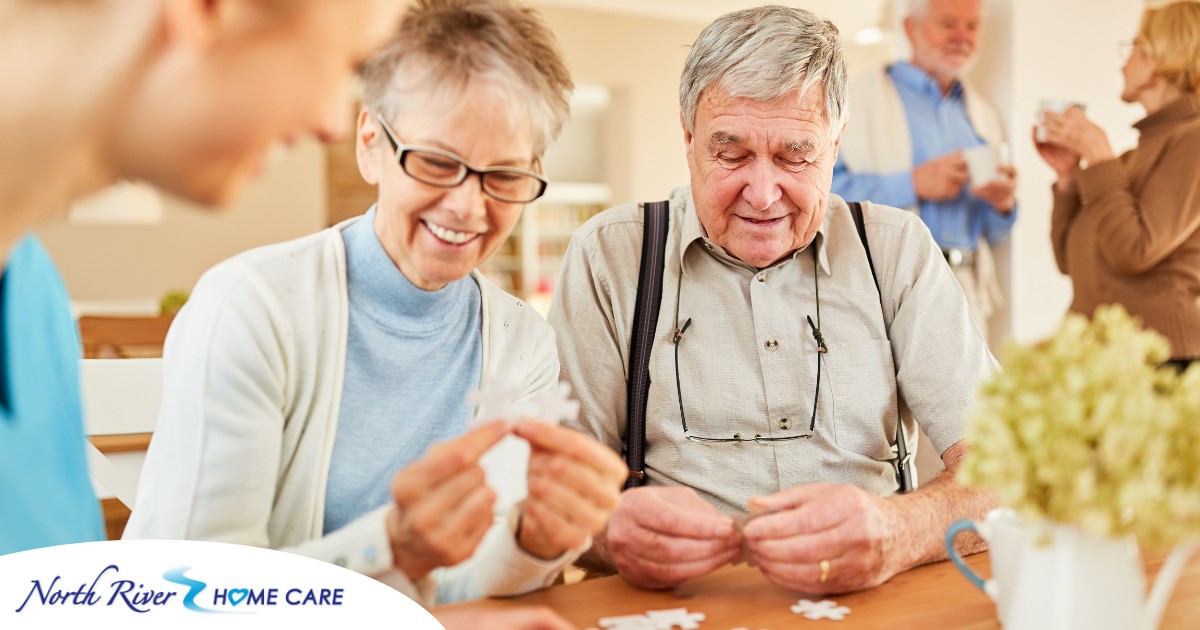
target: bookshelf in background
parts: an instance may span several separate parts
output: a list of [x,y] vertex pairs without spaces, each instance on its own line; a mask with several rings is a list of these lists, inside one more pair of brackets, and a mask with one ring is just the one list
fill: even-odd
[[496,285],[524,299],[545,315],[560,266],[571,236],[578,227],[611,203],[611,190],[606,184],[554,182],[547,188],[547,194],[536,203],[527,206],[512,234],[492,257],[481,266],[481,271]]

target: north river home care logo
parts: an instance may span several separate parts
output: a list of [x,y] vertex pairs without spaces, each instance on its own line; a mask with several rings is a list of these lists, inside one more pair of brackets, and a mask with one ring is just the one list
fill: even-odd
[[376,625],[381,618],[414,630],[436,630],[442,627],[424,608],[381,580],[400,585],[388,574],[372,577],[350,571],[335,564],[291,553],[231,544],[191,541],[142,540],[83,543],[0,555],[0,628],[63,628],[74,627],[135,629],[140,628],[216,628],[230,630],[291,625],[339,627]]
[[93,606],[123,607],[135,613],[148,613],[163,606],[180,605],[190,611],[202,613],[251,613],[257,608],[279,606],[342,606],[345,598],[345,588],[319,588],[296,586],[248,587],[210,587],[206,582],[185,576],[188,566],[175,567],[163,573],[160,582],[139,577],[135,579],[123,577],[119,564],[109,564],[99,571],[91,581],[76,582],[57,574],[51,580],[33,579],[30,590],[15,612],[20,614],[30,606]]

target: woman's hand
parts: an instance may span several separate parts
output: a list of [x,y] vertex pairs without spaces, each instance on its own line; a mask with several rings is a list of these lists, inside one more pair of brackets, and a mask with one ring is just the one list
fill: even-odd
[[476,429],[458,438],[435,445],[420,459],[401,470],[393,479],[391,486],[395,508],[388,514],[387,525],[395,566],[415,582],[436,568],[456,564],[469,558],[494,521],[493,508],[496,495],[486,483],[484,472],[478,464],[480,457],[511,431],[511,424],[503,422],[495,422]]
[[1036,149],[1043,159],[1055,172],[1057,176],[1056,188],[1062,192],[1073,192],[1075,188],[1075,181],[1080,169],[1080,158],[1079,154],[1061,146],[1038,141],[1038,130],[1035,126],[1032,135]]
[[526,552],[543,559],[551,559],[580,546],[603,529],[616,506],[627,472],[624,462],[616,453],[588,436],[561,426],[526,420],[517,424],[514,434],[529,441],[531,452],[528,471],[528,491],[517,542]]
[[1094,164],[1115,158],[1114,154],[1103,129],[1088,119],[1080,108],[1072,107],[1062,114],[1047,113],[1042,122],[1045,133],[1045,143],[1058,146],[1076,154],[1089,164]]

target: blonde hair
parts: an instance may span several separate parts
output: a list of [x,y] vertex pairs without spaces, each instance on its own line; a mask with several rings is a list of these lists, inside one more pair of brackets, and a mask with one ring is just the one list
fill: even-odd
[[1200,2],[1184,0],[1156,8],[1147,9],[1143,15],[1136,40],[1155,65],[1155,74],[1186,93],[1200,94]]
[[415,110],[434,109],[458,101],[465,92],[482,84],[513,107],[510,112],[525,112],[534,135],[534,157],[540,156],[558,135],[569,114],[569,97],[574,87],[555,38],[537,12],[508,0],[419,0],[406,13],[395,37],[361,67],[363,85],[365,106],[393,120]]

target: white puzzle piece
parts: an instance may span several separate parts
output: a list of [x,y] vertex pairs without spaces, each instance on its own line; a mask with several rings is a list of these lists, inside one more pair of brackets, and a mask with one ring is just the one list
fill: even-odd
[[521,404],[517,404],[521,391],[516,387],[497,379],[489,379],[483,388],[468,395],[467,402],[477,407],[477,412],[470,423],[471,429],[496,420],[506,420],[515,422],[523,418],[531,418],[554,424],[576,421],[581,404],[570,398],[571,388],[567,383],[559,383],[554,387],[544,391]]
[[651,610],[641,615],[629,615],[601,618],[598,624],[605,630],[697,630],[700,622],[705,620],[705,613],[690,612],[685,608],[675,608],[677,609]]
[[477,412],[471,422],[471,426],[480,426],[496,420],[516,420],[511,415],[510,410],[514,402],[518,398],[520,393],[517,388],[501,383],[494,379],[490,379],[482,389],[470,393],[467,399],[468,403],[477,407]]
[[838,606],[833,600],[823,600],[816,602],[807,599],[803,599],[791,607],[793,613],[800,614],[810,620],[831,619],[829,620],[839,621],[843,620],[845,616],[851,613],[851,609],[843,606]]
[[603,630],[658,630],[657,626],[645,615],[630,615],[600,618],[599,624]]
[[704,613],[697,612],[689,613],[686,607],[676,609],[654,610],[647,611],[646,616],[653,621],[657,630],[672,630],[676,628],[683,630],[696,630],[699,626],[699,622],[704,621],[706,617]]
[[570,398],[571,388],[569,384],[559,382],[556,387],[545,391],[534,398],[533,403],[537,411],[534,417],[540,420],[555,424],[566,422],[573,422],[578,418],[580,403]]

